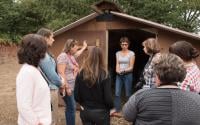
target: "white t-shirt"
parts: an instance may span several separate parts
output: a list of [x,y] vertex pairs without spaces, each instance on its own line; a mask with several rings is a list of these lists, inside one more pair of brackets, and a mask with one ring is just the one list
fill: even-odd
[[35,67],[31,65],[27,64],[23,64],[17,76],[16,81],[16,91],[17,103],[18,113],[19,111],[18,118],[18,124],[21,125],[38,125],[36,124],[41,123],[44,125],[50,125],[51,123],[51,111],[50,94],[50,90],[47,83],[43,77],[42,76],[39,70]]
[[118,51],[116,54],[117,59],[118,57],[119,66],[120,70],[124,70],[129,67],[130,63],[131,57],[135,56],[134,52],[129,50],[128,54],[125,56],[124,57],[121,53],[121,51]]

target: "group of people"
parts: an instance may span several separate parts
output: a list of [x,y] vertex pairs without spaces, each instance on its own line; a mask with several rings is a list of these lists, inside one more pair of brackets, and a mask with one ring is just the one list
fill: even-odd
[[[135,53],[129,49],[130,42],[127,37],[121,37],[120,42],[121,50],[116,53],[116,70],[115,97],[114,102],[112,97],[111,80],[109,73],[106,66],[102,49],[98,47],[91,47],[86,58],[80,67],[75,58],[78,58],[88,46],[85,40],[81,49],[78,48],[78,42],[74,39],[68,39],[65,44],[63,50],[55,60],[49,49],[54,42],[52,30],[44,28],[40,28],[36,34],[31,34],[25,35],[22,39],[20,47],[17,54],[19,62],[22,66],[16,78],[16,86],[17,106],[19,114],[18,117],[18,125],[56,125],[58,122],[58,94],[62,95],[66,107],[65,111],[66,125],[75,125],[76,102],[80,104],[80,115],[83,125],[110,125],[110,116],[114,115],[121,112],[121,94],[122,88],[124,85],[127,102],[122,109],[123,117],[127,120],[132,122],[136,125],[143,124],[149,124],[156,125],[163,124],[178,125],[190,123],[192,125],[196,125],[200,124],[198,120],[200,116],[200,96],[196,93],[200,93],[200,71],[194,59],[199,56],[198,52],[190,43],[183,41],[175,42],[169,49],[169,53],[160,53],[160,49],[158,41],[154,38],[150,38],[141,43],[144,47],[144,52],[149,55],[149,59],[145,66],[140,79],[139,85],[142,89],[133,94],[132,90],[133,86],[133,74],[135,58]],[[187,93],[185,90],[192,91]]]

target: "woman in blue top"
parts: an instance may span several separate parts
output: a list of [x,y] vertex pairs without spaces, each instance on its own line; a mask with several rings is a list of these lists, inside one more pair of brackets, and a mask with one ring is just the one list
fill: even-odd
[[128,49],[130,43],[128,38],[127,37],[123,37],[120,39],[120,43],[122,50],[118,51],[116,54],[116,71],[117,75],[116,75],[115,92],[115,108],[116,112],[120,112],[121,100],[121,90],[124,84],[125,88],[125,94],[127,98],[127,99],[131,96],[132,92],[132,85],[133,75],[132,73],[135,60],[135,56],[134,52]]

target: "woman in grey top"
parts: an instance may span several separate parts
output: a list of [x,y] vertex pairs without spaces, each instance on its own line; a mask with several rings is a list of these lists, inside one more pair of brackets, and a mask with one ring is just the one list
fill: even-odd
[[162,54],[156,62],[153,60],[155,69],[156,77],[156,84],[157,88],[145,90],[144,89],[137,92],[132,96],[130,98],[128,102],[124,105],[123,110],[123,115],[126,120],[132,121],[134,125],[189,125],[200,125],[200,97],[198,94],[181,90],[177,87],[177,82],[182,82],[186,75],[186,70],[183,61],[177,56],[173,54]]
[[120,39],[120,43],[122,50],[117,52],[116,55],[116,71],[117,75],[116,75],[115,92],[115,106],[116,114],[115,114],[116,116],[119,111],[120,113],[121,97],[121,90],[124,84],[125,88],[125,94],[128,99],[131,96],[132,92],[132,83],[133,75],[132,73],[135,60],[135,56],[134,52],[129,50],[128,48],[130,43],[127,37],[123,37]]

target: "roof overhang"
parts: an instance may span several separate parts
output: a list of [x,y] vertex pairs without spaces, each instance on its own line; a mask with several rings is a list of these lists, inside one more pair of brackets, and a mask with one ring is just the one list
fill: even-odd
[[99,14],[95,12],[96,13],[93,13],[78,20],[66,26],[61,28],[62,29],[59,29],[54,32],[54,36],[56,36],[71,29],[76,27],[88,21],[93,19],[99,15]]
[[144,24],[149,25],[152,27],[159,28],[157,29],[162,29],[175,33],[189,37],[193,38],[194,39],[200,40],[200,36],[197,34],[190,33],[182,30],[177,29],[164,25],[154,22],[140,18],[132,16],[122,13],[114,12],[112,11],[111,13],[116,16],[124,18],[137,22]]
[[[190,33],[182,30],[177,29],[164,25],[154,22],[140,18],[128,15],[124,13],[115,12],[111,11],[110,13],[118,17],[124,18],[130,20],[141,23],[141,24],[145,24],[150,26],[153,27],[175,33],[185,36],[198,40],[200,40],[200,36],[197,34]],[[96,18],[99,14],[95,12],[96,13],[93,13],[78,20],[66,26],[61,28],[62,29],[59,29],[54,32],[54,36],[56,36],[60,34],[76,27],[84,23]]]

